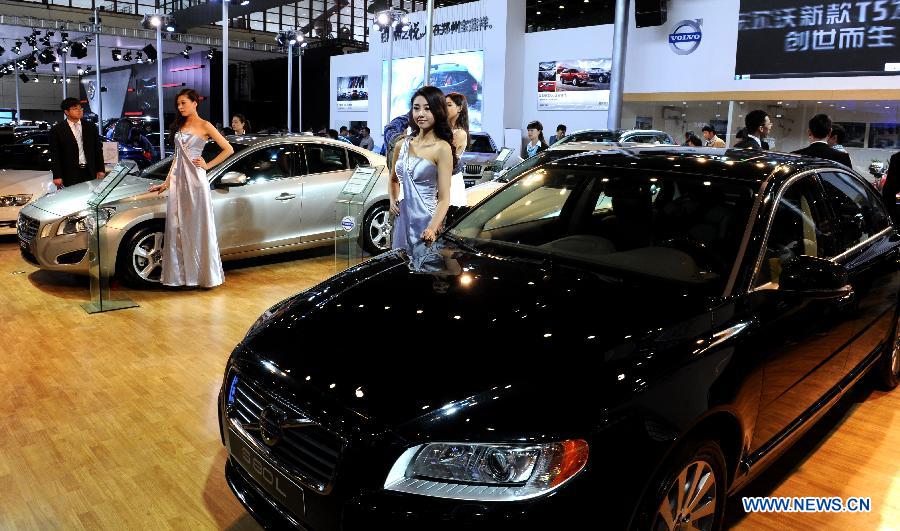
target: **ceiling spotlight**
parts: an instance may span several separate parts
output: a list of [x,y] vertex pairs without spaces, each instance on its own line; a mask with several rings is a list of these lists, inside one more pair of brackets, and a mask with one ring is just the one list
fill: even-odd
[[54,76],[52,79],[52,84],[57,84],[59,83],[58,78]]
[[136,51],[135,54],[135,59],[138,64],[143,64],[144,60],[143,59],[143,53],[140,51]]
[[37,42],[37,37],[33,34],[25,38],[25,42],[30,46],[35,49]]
[[250,1],[251,0],[242,0],[240,3],[241,6],[244,6],[249,5]]
[[143,51],[146,57],[148,62],[152,63],[152,62],[156,61],[157,57],[157,51],[150,43],[143,48]]
[[170,20],[166,23],[165,30],[168,32],[175,32],[176,30],[175,22],[174,20]]
[[378,15],[377,20],[378,24],[382,26],[383,26],[387,25],[390,21],[390,17],[389,17],[388,13],[383,12]]
[[57,53],[61,55],[64,54],[68,54],[70,49],[68,44],[61,44],[57,49]]
[[39,76],[35,75],[33,81],[34,83],[38,83],[39,81]]
[[38,54],[38,59],[41,64],[49,64],[54,63],[57,59],[51,48],[47,48],[43,50]]
[[212,60],[214,56],[214,50],[210,49],[206,55],[206,56],[208,60]]
[[162,20],[160,16],[158,15],[152,15],[149,19],[149,25],[154,28],[158,27],[162,24]]
[[300,48],[306,48],[308,46],[308,42],[304,41],[305,42],[302,42],[300,46],[302,47]]
[[132,59],[132,54],[131,50],[127,50],[124,55],[123,58],[124,61],[131,61]]
[[19,55],[21,51],[21,45],[22,45],[21,41],[16,41],[13,48],[12,47],[12,52],[17,55]]
[[120,61],[122,57],[122,52],[121,50],[116,48],[111,51],[111,54],[113,61]]
[[48,37],[52,37],[55,35],[54,31],[50,30],[47,30],[46,35],[44,36]]
[[192,46],[188,45],[186,45],[184,49],[181,53],[181,54],[185,59],[189,58],[190,52],[192,50]]
[[[59,72],[60,70],[60,64],[55,62],[52,65],[52,70],[55,72]],[[80,66],[79,68],[79,72],[81,70]]]
[[21,73],[19,76],[23,83],[27,83],[31,80],[30,79],[25,73]]
[[68,37],[68,33],[66,32],[62,32],[61,35],[61,43],[68,45],[69,43]]
[[[77,75],[82,76],[80,75],[84,75],[84,69],[80,66],[78,66],[77,71]],[[58,69],[54,68],[54,72],[58,72]]]
[[67,77],[65,80],[65,83],[70,83],[71,80],[72,79]]
[[84,38],[84,43],[89,45],[90,44],[92,43],[93,39],[94,38],[90,35],[86,35]]
[[80,42],[76,42],[71,45],[70,54],[72,58],[81,59],[86,57],[88,52],[86,44]]

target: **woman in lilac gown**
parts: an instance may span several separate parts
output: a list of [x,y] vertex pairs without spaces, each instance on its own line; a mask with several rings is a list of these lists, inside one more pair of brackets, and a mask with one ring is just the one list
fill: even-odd
[[[217,238],[207,171],[227,159],[235,151],[213,125],[199,117],[197,110],[199,96],[193,89],[184,89],[178,93],[176,100],[178,115],[170,130],[170,136],[175,146],[175,156],[167,178],[164,184],[151,187],[150,191],[162,192],[170,189],[167,198],[166,224],[163,248],[161,283],[167,286],[214,287],[224,283],[224,276]],[[204,147],[209,139],[214,140],[223,151],[207,163],[201,156]]]

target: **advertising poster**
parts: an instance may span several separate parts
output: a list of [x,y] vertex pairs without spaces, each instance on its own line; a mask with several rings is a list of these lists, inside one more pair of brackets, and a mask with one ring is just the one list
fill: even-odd
[[368,75],[359,76],[337,77],[337,111],[368,111],[368,98],[367,81]]
[[809,0],[741,0],[735,70],[735,79],[771,78],[874,75],[900,75],[900,1],[884,1],[824,2]]
[[[456,92],[464,95],[468,103],[469,123],[471,131],[482,131],[482,105],[484,60],[482,51],[467,51],[432,56],[430,84],[440,89],[445,93]],[[423,86],[424,70],[424,57],[397,59],[393,61],[390,116],[385,118],[385,123],[397,116],[407,113],[410,109],[410,100],[415,91]],[[384,91],[387,92],[387,62],[383,62]]]
[[589,59],[546,61],[538,63],[537,90],[538,110],[608,110],[609,102],[609,89],[611,66],[611,58]]

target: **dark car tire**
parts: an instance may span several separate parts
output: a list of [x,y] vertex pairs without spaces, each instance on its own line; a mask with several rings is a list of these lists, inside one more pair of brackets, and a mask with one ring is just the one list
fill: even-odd
[[160,223],[153,223],[141,227],[126,238],[120,246],[117,261],[117,271],[123,282],[130,286],[143,289],[160,286],[160,279],[162,268],[162,255],[164,231],[164,225]]
[[363,249],[374,256],[390,250],[390,216],[388,203],[381,202],[371,208],[364,218],[361,237]]
[[882,354],[873,369],[876,380],[877,386],[881,389],[888,391],[895,389],[900,381],[900,320],[896,320],[889,341],[885,344]]
[[[689,440],[677,449],[667,460],[649,487],[640,505],[632,528],[659,531],[673,529],[675,525],[668,525],[661,509],[665,505],[669,517],[676,523],[681,519],[685,526],[689,523],[701,531],[719,531],[723,526],[727,488],[726,465],[724,456],[719,444],[713,441]],[[692,494],[679,502],[678,492],[685,489]],[[698,516],[696,508],[703,508],[703,513]],[[698,484],[702,490],[698,492],[695,488]],[[700,480],[694,481],[698,473]],[[713,484],[707,487],[711,479]],[[692,504],[693,510],[687,510]]]

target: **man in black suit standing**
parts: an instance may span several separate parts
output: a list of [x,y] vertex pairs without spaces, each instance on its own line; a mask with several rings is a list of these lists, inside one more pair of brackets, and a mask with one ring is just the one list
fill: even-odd
[[835,161],[848,167],[852,168],[852,163],[848,153],[838,151],[828,144],[828,138],[832,130],[832,120],[825,114],[817,114],[809,120],[808,136],[812,144],[804,148],[793,152],[793,153],[813,157]]
[[896,152],[890,159],[887,174],[884,185],[882,189],[882,193],[885,204],[894,222],[895,226],[900,226],[900,208],[898,208],[896,196],[900,191],[900,152]]
[[745,138],[739,142],[735,144],[734,148],[744,149],[769,150],[769,145],[764,140],[769,134],[773,126],[770,117],[765,111],[759,110],[750,111],[745,117],[746,133]]
[[83,111],[80,101],[76,98],[66,98],[60,105],[66,117],[52,127],[50,136],[51,166],[54,184],[59,188],[70,186],[96,178],[99,179],[105,177],[105,169],[101,143],[97,127],[90,123],[82,121]]

